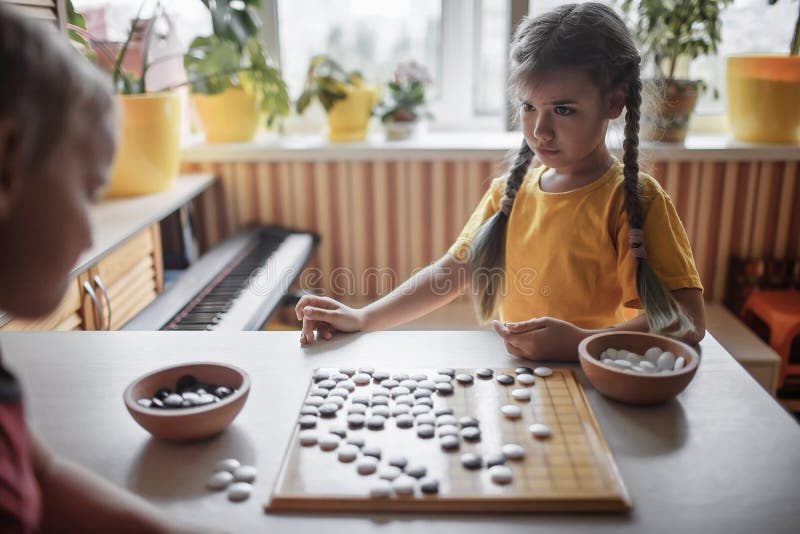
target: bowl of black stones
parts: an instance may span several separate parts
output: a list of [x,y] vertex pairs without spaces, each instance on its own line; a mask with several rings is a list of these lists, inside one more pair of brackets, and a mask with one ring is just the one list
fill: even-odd
[[650,333],[617,331],[600,333],[585,338],[578,346],[579,358],[582,369],[593,386],[604,396],[626,403],[645,405],[663,403],[673,398],[686,388],[696,373],[700,359],[698,353],[689,345],[671,338]]
[[189,363],[159,369],[136,379],[124,390],[123,399],[130,414],[139,425],[157,438],[172,441],[196,441],[214,436],[225,430],[242,408],[249,394],[250,379],[246,372],[234,366],[221,363]]

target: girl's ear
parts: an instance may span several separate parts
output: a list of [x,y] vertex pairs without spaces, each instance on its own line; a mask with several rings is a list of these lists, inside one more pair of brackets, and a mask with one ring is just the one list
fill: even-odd
[[626,95],[626,87],[622,85],[621,87],[611,90],[608,96],[607,103],[607,113],[606,118],[613,120],[618,118],[620,116],[625,105]]
[[16,198],[18,197],[23,185],[19,162],[20,153],[16,125],[12,119],[0,119],[0,221],[6,219],[13,209]]

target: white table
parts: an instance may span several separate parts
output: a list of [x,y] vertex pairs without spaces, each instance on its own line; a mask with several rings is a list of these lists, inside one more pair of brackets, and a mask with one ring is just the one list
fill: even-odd
[[[392,332],[347,336],[309,349],[300,348],[298,332],[189,333],[137,332],[5,333],[0,335],[3,359],[25,385],[29,420],[57,452],[142,495],[175,516],[237,532],[308,532],[333,533],[386,532],[487,533],[573,532],[588,529],[595,533],[796,533],[800,518],[800,426],[709,336],[701,343],[703,361],[693,382],[674,402],[655,408],[637,408],[607,400],[592,389],[581,372],[577,373],[634,502],[629,514],[422,515],[269,515],[261,509],[269,496],[313,368],[322,366],[431,367],[511,367],[521,361],[507,355],[500,340],[492,332]],[[137,376],[161,366],[197,360],[227,361],[250,372],[253,390],[242,412],[225,433],[210,442],[176,446],[153,439],[128,416],[121,399],[125,386]],[[217,460],[231,455],[260,469],[253,496],[243,504],[228,503],[224,493],[209,493],[203,483]]]

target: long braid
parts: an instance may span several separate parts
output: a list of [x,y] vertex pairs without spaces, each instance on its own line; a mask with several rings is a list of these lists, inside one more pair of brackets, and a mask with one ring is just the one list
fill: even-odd
[[694,324],[655,273],[648,262],[642,236],[642,230],[644,221],[639,192],[639,166],[638,159],[639,129],[642,87],[638,63],[634,63],[631,70],[626,98],[625,135],[623,145],[624,181],[623,179],[624,202],[630,229],[631,252],[636,259],[636,286],[640,302],[647,316],[650,331],[678,337],[682,337],[694,330]]
[[[496,213],[484,222],[478,230],[472,242],[468,261],[468,265],[477,294],[478,315],[481,321],[486,322],[492,319],[500,298],[505,281],[505,250],[506,232],[509,215],[501,208]],[[533,151],[524,139],[514,156],[509,169],[505,187],[505,202],[512,202],[520,188],[533,158]]]

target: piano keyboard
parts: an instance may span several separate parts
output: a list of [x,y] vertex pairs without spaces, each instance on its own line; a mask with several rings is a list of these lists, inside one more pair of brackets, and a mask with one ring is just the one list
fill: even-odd
[[175,284],[125,326],[124,330],[257,330],[265,323],[301,272],[316,246],[317,238],[311,234],[290,232],[278,227],[264,227],[245,232],[227,240],[210,251],[184,273]]

